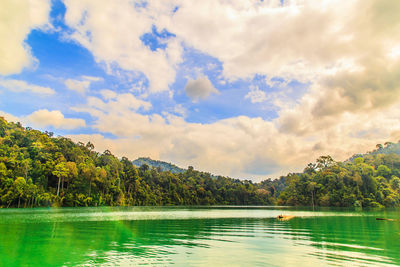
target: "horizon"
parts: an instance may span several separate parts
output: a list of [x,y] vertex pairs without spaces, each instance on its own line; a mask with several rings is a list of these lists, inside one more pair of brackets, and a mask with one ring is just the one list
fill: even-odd
[[364,153],[387,141],[398,142],[400,136],[400,2],[385,0],[358,0],[342,2],[309,0],[299,1],[274,0],[266,1],[164,1],[102,1],[40,0],[34,2],[5,0],[0,5],[0,59],[0,115],[10,121],[19,121],[24,125],[70,138],[75,142],[92,142],[97,151],[109,150],[118,157],[126,156],[132,160],[145,157],[235,178],[251,179],[255,182],[301,171],[320,156],[329,155],[340,162],[356,154]]

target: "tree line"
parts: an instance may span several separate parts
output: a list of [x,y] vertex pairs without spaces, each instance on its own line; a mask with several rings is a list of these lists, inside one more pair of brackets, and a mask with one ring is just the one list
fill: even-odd
[[277,199],[277,203],[283,205],[329,206],[346,207],[352,206],[359,207],[398,207],[400,204],[400,156],[394,153],[388,154],[371,153],[344,162],[335,162],[331,157],[327,156],[320,157],[315,164],[309,164],[301,174],[290,174],[285,177],[285,188]]
[[247,180],[234,179],[195,170],[191,166],[183,172],[173,173],[145,165],[136,168],[127,157],[117,158],[108,149],[102,153],[96,152],[92,143],[76,143],[65,137],[54,137],[52,132],[42,132],[28,127],[24,127],[19,123],[8,122],[0,117],[0,207],[89,206],[197,205],[274,205],[333,206],[399,206],[400,177],[400,157],[394,153],[387,154],[381,153],[367,154],[345,162],[336,162],[329,156],[320,157],[316,163],[310,163],[302,173],[289,174],[278,179],[268,179],[258,183]]
[[151,168],[145,164],[137,169],[126,156],[119,159],[108,150],[101,153],[96,152],[92,143],[74,143],[70,139],[62,137],[54,137],[51,132],[43,132],[29,128],[25,128],[19,123],[8,122],[0,117],[0,207],[7,207],[74,206],[106,206],[141,205],[263,205],[273,204],[273,196],[266,190],[258,187],[250,181],[243,181],[220,176],[214,177],[209,173],[196,171],[191,166],[185,172],[173,174],[169,171],[163,171],[159,168]]

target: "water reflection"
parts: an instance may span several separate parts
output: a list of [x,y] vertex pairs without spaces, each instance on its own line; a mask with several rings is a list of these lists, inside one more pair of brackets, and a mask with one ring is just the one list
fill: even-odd
[[[126,265],[150,263],[164,265],[174,263],[181,265],[226,265],[239,266],[270,265],[275,266],[298,265],[367,265],[400,265],[400,223],[376,221],[374,215],[361,213],[356,216],[343,216],[342,212],[333,217],[331,212],[323,212],[316,216],[307,216],[297,217],[289,221],[278,221],[270,215],[283,212],[280,210],[253,210],[211,209],[199,211],[202,215],[191,210],[161,209],[157,210],[161,215],[144,215],[143,213],[156,211],[150,210],[131,214],[124,220],[101,220],[101,216],[90,216],[99,211],[70,209],[55,212],[31,211],[11,212],[0,214],[0,266],[53,266],[100,265],[105,264]],[[194,218],[190,218],[189,214],[194,214]],[[220,213],[220,219],[214,215]],[[142,219],[148,216],[153,219]],[[47,216],[41,217],[41,212]]]

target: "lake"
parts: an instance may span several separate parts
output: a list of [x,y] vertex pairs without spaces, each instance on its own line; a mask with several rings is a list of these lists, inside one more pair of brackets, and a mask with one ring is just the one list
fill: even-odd
[[[377,221],[377,217],[400,219],[400,210],[388,210],[322,209],[314,211],[304,208],[274,207],[100,207],[92,208],[0,209],[0,266],[102,266],[163,265],[176,264],[182,266],[339,266],[347,265],[356,266],[400,266],[400,221]],[[280,214],[297,216],[289,221],[280,221],[275,218]]]

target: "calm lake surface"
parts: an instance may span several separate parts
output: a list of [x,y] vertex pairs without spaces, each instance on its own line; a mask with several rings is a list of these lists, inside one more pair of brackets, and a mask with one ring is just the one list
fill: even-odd
[[[140,207],[106,208],[0,209],[0,266],[83,266],[96,265],[128,266],[145,264],[158,265],[176,264],[183,266],[337,266],[400,266],[400,221],[376,221],[377,217],[400,219],[400,210],[383,210],[373,211],[327,209],[314,211],[281,207],[153,207]],[[280,214],[295,215],[294,219],[287,221],[277,221],[276,216]]]

